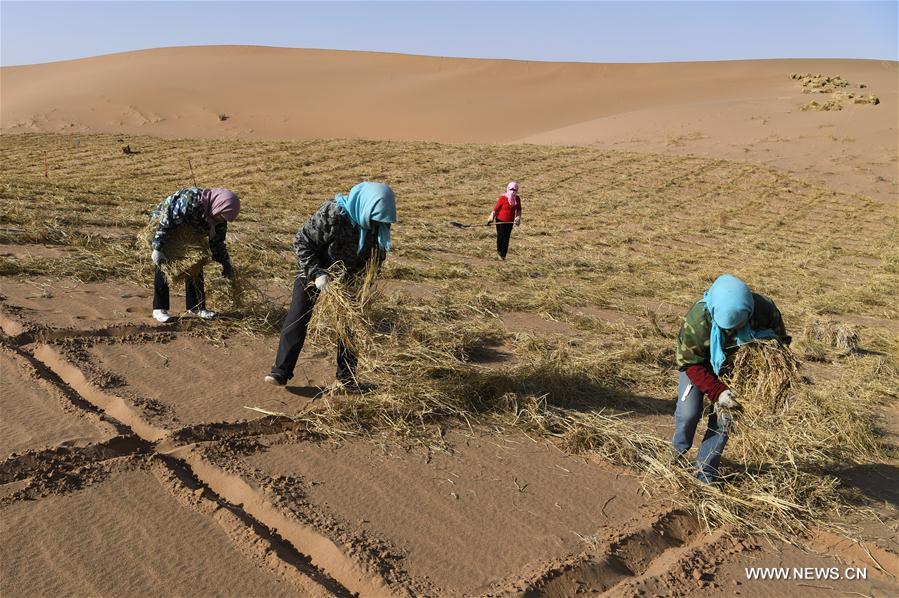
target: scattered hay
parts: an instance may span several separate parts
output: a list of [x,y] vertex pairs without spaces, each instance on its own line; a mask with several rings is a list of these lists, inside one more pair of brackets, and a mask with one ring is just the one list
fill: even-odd
[[[208,232],[189,225],[182,225],[175,228],[167,237],[163,251],[167,259],[160,267],[170,286],[189,277],[195,277],[203,271],[203,267],[210,261],[211,256],[209,246]],[[158,222],[154,217],[143,230],[140,236],[140,247],[149,249],[152,238],[158,227]]]
[[[800,110],[807,111],[838,111],[843,109],[842,102],[848,102],[856,104],[869,104],[876,105],[880,103],[880,99],[873,95],[859,95],[854,92],[841,90],[849,86],[849,82],[840,76],[830,77],[821,74],[799,73],[793,73],[789,76],[794,80],[798,80],[804,94],[813,93],[830,93],[832,99],[823,103],[812,101],[800,106]],[[866,88],[866,84],[859,84],[859,88]]]
[[842,102],[852,100],[857,97],[854,92],[836,91],[831,96],[834,101]]
[[812,523],[821,525],[825,515],[837,516],[851,503],[833,473],[838,468],[882,458],[874,427],[873,400],[858,388],[852,394],[800,385],[799,363],[787,347],[782,347],[775,341],[751,343],[741,348],[734,360],[734,367],[726,381],[740,398],[745,410],[737,414],[725,457],[735,472],[727,476],[724,494],[739,496],[742,503],[732,505],[740,516],[752,522],[751,529],[757,526],[767,528],[758,519],[766,513],[772,517],[771,525],[779,527],[775,535],[805,532]]
[[841,111],[843,108],[839,101],[829,100],[828,101],[821,103],[814,101],[799,106],[801,111]]
[[853,103],[858,104],[866,104],[877,105],[880,103],[880,99],[876,96],[868,94],[870,95],[861,95],[853,97]]
[[859,335],[857,327],[847,324],[836,322],[829,318],[819,317],[806,323],[798,340],[797,347],[803,358],[814,361],[824,361],[831,358],[845,356],[856,351],[859,346]]
[[208,282],[206,292],[207,303],[211,303],[216,311],[242,311],[255,302],[262,294],[259,288],[246,278],[239,270],[235,269],[231,278],[216,278]]
[[222,277],[214,277],[206,282],[206,292],[207,306],[223,316],[207,323],[203,328],[206,337],[213,341],[219,341],[234,332],[250,336],[256,336],[262,334],[277,334],[281,329],[282,323],[286,315],[286,308],[282,303],[272,299],[267,292],[239,269],[235,268],[233,276],[229,279]]
[[847,87],[850,83],[839,75],[832,77],[820,74],[802,73],[791,73],[790,78],[794,80],[798,80],[803,90],[803,93],[832,93],[838,88]]
[[[738,416],[725,467],[725,486],[708,486],[695,479],[692,462],[672,453],[669,441],[638,429],[626,416],[597,406],[597,396],[585,396],[584,387],[604,381],[594,362],[562,347],[534,346],[528,352],[531,361],[498,371],[481,369],[467,361],[465,326],[454,323],[452,315],[398,304],[386,305],[383,297],[368,290],[357,296],[370,298],[362,303],[345,289],[338,275],[323,299],[334,290],[330,303],[321,304],[316,333],[334,335],[360,351],[359,377],[375,386],[361,395],[326,393],[316,406],[291,417],[324,439],[338,441],[351,436],[388,433],[429,446],[442,446],[444,428],[454,422],[469,426],[479,423],[495,429],[516,428],[534,436],[547,439],[569,453],[590,453],[615,464],[641,471],[646,492],[669,498],[693,510],[710,529],[723,525],[791,540],[847,505],[838,481],[828,468],[867,459],[878,451],[870,421],[856,402],[834,394],[812,395],[803,386],[800,394],[799,361],[779,343],[751,343],[738,351],[729,382],[743,400],[747,411]],[[368,275],[363,288],[374,280]]]

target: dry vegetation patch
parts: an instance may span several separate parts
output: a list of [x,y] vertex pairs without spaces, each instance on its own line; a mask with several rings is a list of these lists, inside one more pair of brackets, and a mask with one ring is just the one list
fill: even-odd
[[[228,246],[238,275],[236,289],[210,270],[210,306],[226,316],[202,328],[211,341],[247,334],[268,336],[275,344],[294,271],[291,237],[321,202],[363,180],[387,181],[397,192],[399,223],[393,227],[395,250],[382,269],[382,278],[429,285],[427,296],[371,294],[358,306],[322,303],[312,340],[325,350],[342,334],[360,350],[360,379],[374,387],[362,396],[332,395],[298,416],[325,438],[388,433],[439,447],[445,427],[477,422],[521,428],[572,451],[586,451],[647,473],[647,490],[690,504],[711,526],[728,522],[784,535],[848,504],[836,478],[825,470],[878,458],[871,441],[877,402],[896,397],[898,342],[877,326],[864,326],[850,343],[866,351],[824,350],[830,380],[790,383],[786,408],[746,418],[737,429],[724,471],[738,474],[722,489],[696,484],[685,465],[667,455],[669,441],[635,424],[641,414],[672,414],[675,391],[674,342],[680,316],[646,305],[681,305],[683,314],[721,272],[732,272],[777,301],[793,334],[825,316],[840,323],[842,313],[890,322],[899,316],[893,297],[898,287],[896,214],[889,207],[864,196],[825,189],[761,166],[706,159],[540,146],[445,145],[430,143],[326,140],[299,142],[127,139],[137,153],[122,155],[114,136],[7,135],[0,137],[0,202],[0,243],[46,243],[71,247],[70,256],[0,259],[0,273],[12,277],[46,275],[87,280],[136,280],[151,285],[150,247],[139,237],[151,208],[174,190],[192,184],[191,167],[200,186],[228,186],[243,198],[241,218],[229,226]],[[523,225],[514,230],[507,262],[491,261],[493,238],[484,227],[457,229],[445,223],[483,221],[507,179],[522,181]],[[565,339],[504,331],[500,315],[511,310],[568,323],[575,331]],[[498,370],[480,367],[470,356],[500,342],[511,350],[513,359]],[[615,326],[576,312],[586,304],[631,316]],[[791,435],[781,452],[768,452],[778,430]],[[433,201],[434,188],[445,190],[438,202]],[[803,441],[810,451],[795,452]]]
[[[820,74],[802,73],[791,73],[790,78],[799,82],[803,94],[816,93],[831,93],[831,99],[823,102],[811,101],[800,106],[800,111],[841,111],[845,103],[878,105],[881,101],[878,97],[871,94],[860,94],[844,90],[851,85],[849,81],[838,75],[832,77]],[[860,90],[868,86],[862,83],[857,86]]]

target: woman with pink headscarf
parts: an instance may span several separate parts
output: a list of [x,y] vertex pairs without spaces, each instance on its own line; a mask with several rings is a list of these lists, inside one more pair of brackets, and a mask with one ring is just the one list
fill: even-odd
[[497,254],[500,259],[505,260],[507,253],[513,225],[520,226],[521,220],[521,199],[518,194],[519,186],[518,182],[512,181],[507,186],[506,193],[499,197],[488,220],[486,225],[496,224]]
[[[240,199],[231,190],[220,188],[184,188],[170,195],[152,211],[151,216],[158,221],[159,225],[151,242],[152,252],[151,258],[156,267],[154,285],[153,318],[162,323],[171,322],[174,318],[169,312],[169,286],[159,266],[167,259],[164,251],[167,238],[178,226],[192,226],[208,233],[212,259],[222,265],[222,275],[229,279],[233,274],[233,269],[225,242],[227,223],[235,220],[240,212]],[[195,277],[186,279],[186,305],[188,313],[204,319],[214,318],[216,313],[206,309],[203,272]]]

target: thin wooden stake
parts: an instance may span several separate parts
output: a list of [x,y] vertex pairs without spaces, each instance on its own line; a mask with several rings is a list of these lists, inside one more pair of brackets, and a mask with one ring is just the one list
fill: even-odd
[[194,173],[192,168],[192,164],[190,158],[188,158],[188,163],[194,188],[198,186],[197,185]]

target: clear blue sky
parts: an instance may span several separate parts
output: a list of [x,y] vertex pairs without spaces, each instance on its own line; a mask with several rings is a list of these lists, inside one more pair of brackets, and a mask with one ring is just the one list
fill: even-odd
[[5,66],[55,61],[131,50],[170,46],[227,44],[379,51],[445,56],[593,62],[649,62],[800,57],[897,59],[897,1],[781,2],[362,2],[31,2],[1,0],[0,7],[0,63]]

